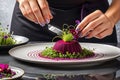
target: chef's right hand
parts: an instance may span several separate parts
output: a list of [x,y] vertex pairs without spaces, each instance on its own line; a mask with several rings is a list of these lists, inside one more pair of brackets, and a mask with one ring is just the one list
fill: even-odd
[[22,13],[25,17],[31,21],[32,21],[41,25],[42,26],[43,26],[51,21],[49,20],[53,18],[53,17],[50,11],[49,6],[47,0],[17,0],[19,4],[19,7]]

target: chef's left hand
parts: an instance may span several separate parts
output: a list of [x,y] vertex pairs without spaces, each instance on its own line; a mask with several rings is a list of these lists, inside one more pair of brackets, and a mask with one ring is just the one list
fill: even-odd
[[97,10],[95,11],[84,18],[81,22],[82,23],[79,23],[76,29],[76,32],[77,30],[80,34],[79,33],[80,37],[90,38],[94,37],[100,39],[101,39],[112,34],[115,23],[111,20],[103,13],[101,12],[103,11]]

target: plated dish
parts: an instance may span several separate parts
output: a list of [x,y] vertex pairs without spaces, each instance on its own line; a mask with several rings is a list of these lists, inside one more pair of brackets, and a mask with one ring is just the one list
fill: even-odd
[[100,64],[107,61],[111,60],[120,56],[120,49],[117,47],[109,45],[102,44],[92,43],[80,43],[81,46],[90,50],[93,50],[94,49],[95,56],[93,57],[86,58],[82,59],[78,59],[66,60],[68,59],[64,60],[65,59],[57,60],[53,59],[45,58],[39,56],[39,53],[45,49],[47,45],[47,47],[51,47],[56,43],[37,43],[35,44],[29,44],[18,46],[9,50],[9,54],[13,57],[19,60],[20,60],[32,63],[42,64],[51,66],[66,67],[76,67],[91,66]]
[[8,50],[13,47],[25,44],[29,42],[29,39],[27,37],[16,35],[12,35],[13,39],[17,42],[15,44],[11,45],[0,45],[0,50]]
[[26,43],[30,40],[28,38],[21,36],[17,35],[13,35],[13,33],[10,33],[7,27],[5,28],[0,25],[0,50],[2,50],[6,49],[6,50],[11,48],[15,46],[21,45]]
[[64,28],[61,34],[62,35],[56,36],[60,38],[60,40],[56,41],[54,45],[51,47],[46,46],[46,47],[41,53],[40,51],[40,55],[39,53],[40,57],[46,58],[59,60],[62,59],[62,60],[65,59],[71,59],[69,60],[74,59],[80,59],[87,58],[95,56],[94,52],[93,51],[86,48],[82,48],[78,41],[78,37],[77,32],[76,33],[74,26],[73,28],[69,28],[69,25],[67,29]]
[[9,66],[6,64],[0,64],[0,80],[11,80],[20,78],[24,73],[24,70],[21,69],[16,67]]
[[15,58],[19,59],[20,60],[36,63],[44,64],[52,66],[57,66],[61,67],[63,66],[67,67],[82,66],[90,66],[100,64],[103,62],[104,62],[117,57],[120,56],[120,50],[119,48],[107,45],[98,44],[92,43],[79,43],[78,40],[78,34],[75,30],[75,28],[67,25],[67,28],[63,28],[62,34],[55,37],[53,40],[57,37],[58,37],[61,39],[54,43],[47,43],[31,44],[14,48],[9,51],[9,54]]

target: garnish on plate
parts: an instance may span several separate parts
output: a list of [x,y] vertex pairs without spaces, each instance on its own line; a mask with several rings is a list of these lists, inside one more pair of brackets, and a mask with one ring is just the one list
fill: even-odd
[[9,65],[7,64],[0,64],[0,79],[4,78],[8,78],[14,76],[16,73],[10,69]]
[[16,40],[12,37],[12,33],[9,32],[8,28],[3,28],[0,23],[0,46],[5,46],[3,45],[7,46],[5,45],[9,46],[7,45],[12,45],[16,44]]
[[53,58],[66,59],[78,59],[90,57],[95,55],[94,54],[92,50],[89,50],[85,48],[82,48],[78,41],[78,35],[76,31],[75,32],[75,27],[70,25],[71,26],[65,25],[63,26],[67,26],[67,28],[63,27],[63,32],[61,36],[56,36],[62,39],[60,40],[59,40],[55,43],[53,47],[49,48],[50,47],[45,47],[47,48],[43,50],[40,54],[41,57],[50,58],[55,59]]

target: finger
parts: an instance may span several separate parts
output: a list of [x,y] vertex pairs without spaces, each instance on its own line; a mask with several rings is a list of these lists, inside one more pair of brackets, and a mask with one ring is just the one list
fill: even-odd
[[89,23],[100,16],[102,14],[103,14],[100,10],[96,10],[96,11],[90,14],[83,19],[81,23],[77,26],[76,30],[79,31],[80,31]]
[[47,10],[48,8],[49,18],[52,19],[53,17],[49,7],[47,0],[46,3],[48,6]]
[[20,4],[19,7],[24,17],[30,20],[31,20],[27,14],[27,12],[24,7],[24,6]]
[[97,35],[107,29],[108,28],[103,27],[107,25],[105,24],[101,24],[98,26],[92,31],[87,35],[87,38],[91,38],[95,36],[96,35]]
[[30,0],[29,3],[35,16],[37,19],[38,23],[42,26],[44,26],[46,22],[45,21],[40,10],[40,9],[36,0]]
[[38,0],[38,3],[40,7],[41,11],[45,21],[47,22],[45,23],[49,23],[50,21],[50,15],[51,15],[48,4],[46,0]]
[[101,39],[112,34],[113,30],[114,29],[108,29],[104,31],[95,36],[96,38]]
[[24,7],[27,13],[27,15],[31,21],[36,22],[37,22],[37,20],[33,13],[31,8],[28,2],[27,1],[24,5]]
[[98,18],[94,20],[87,25],[81,32],[81,37],[87,36],[88,32],[90,32],[90,31],[95,29],[97,26],[101,25],[103,21],[102,18]]
[[[48,2],[45,0],[43,1],[45,2],[47,6],[46,5],[46,10],[48,14],[50,19],[54,18],[53,17],[51,11],[50,11]],[[43,7],[44,10],[44,6],[42,5],[40,6]],[[40,1],[41,0],[39,0],[39,1]]]
[[[107,29],[110,28],[111,25],[110,25],[110,22],[106,19],[106,17],[104,16],[104,14],[99,17],[98,20],[95,21],[96,23],[99,23],[100,22],[100,24],[97,27],[93,29],[93,31],[90,32],[90,30],[88,31],[85,30],[85,32],[90,32],[89,34],[87,35],[87,37],[91,38],[98,34]],[[93,24],[91,27],[94,26]],[[101,22],[100,21],[101,21]],[[84,30],[83,31],[84,31]]]

